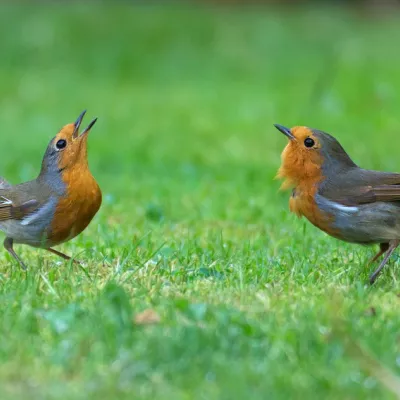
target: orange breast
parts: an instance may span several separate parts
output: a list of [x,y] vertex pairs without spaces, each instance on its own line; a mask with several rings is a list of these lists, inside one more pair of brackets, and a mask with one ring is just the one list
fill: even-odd
[[87,167],[83,168],[74,167],[63,172],[63,180],[66,184],[67,194],[59,200],[51,227],[51,231],[48,238],[52,246],[71,239],[81,233],[88,225],[100,207],[102,199],[101,191],[97,183]]
[[289,204],[290,211],[294,213],[299,217],[304,216],[314,225],[325,232],[335,237],[339,237],[339,232],[331,226],[334,221],[334,216],[327,213],[319,209],[317,204],[315,201],[315,197],[317,190],[317,185],[299,185],[290,199]]
[[[332,236],[336,236],[337,232],[331,227],[335,217],[326,213],[319,209],[315,199],[317,192],[318,186],[325,178],[322,173],[323,158],[320,152],[307,150],[302,144],[304,140],[298,140],[294,141],[289,141],[282,154],[282,164],[278,172],[278,177],[283,178],[284,181],[281,187],[283,189],[294,187],[295,189],[292,196],[289,201],[289,205],[290,211],[300,217],[304,216],[314,225]],[[305,135],[312,135],[312,133],[307,127],[303,132],[299,132]]]

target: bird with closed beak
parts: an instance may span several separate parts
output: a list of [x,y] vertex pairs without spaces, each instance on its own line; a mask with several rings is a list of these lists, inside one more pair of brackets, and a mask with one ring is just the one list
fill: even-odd
[[400,174],[368,170],[358,167],[335,138],[322,131],[303,126],[297,126],[290,129],[275,123],[276,128],[288,138],[288,143],[283,151],[281,158],[282,162],[277,175],[283,179],[282,189],[293,188],[289,203],[290,211],[301,217],[305,217],[315,226],[333,237],[344,241],[366,245],[379,244],[381,250],[371,259],[371,263],[383,256],[381,263],[368,279],[372,285],[400,242]]
[[87,155],[87,143],[88,135],[97,119],[92,120],[86,129],[79,133],[80,128],[85,112],[84,110],[79,116],[75,123],[66,124],[49,143],[43,158],[41,169],[38,177],[34,180],[16,185],[11,185],[4,178],[0,178],[0,230],[7,234],[3,245],[25,271],[26,266],[13,248],[13,243],[22,244],[45,249],[69,261],[70,257],[52,248],[77,236],[86,228],[101,206],[102,196],[101,191],[89,169]]

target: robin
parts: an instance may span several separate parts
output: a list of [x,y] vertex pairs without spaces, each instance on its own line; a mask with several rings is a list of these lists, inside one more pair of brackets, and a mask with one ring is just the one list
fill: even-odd
[[282,153],[282,163],[277,176],[284,179],[282,189],[293,188],[289,203],[290,212],[306,217],[312,224],[332,236],[344,241],[366,245],[379,243],[380,251],[371,259],[371,263],[384,255],[379,267],[371,274],[369,280],[372,285],[400,242],[400,174],[362,169],[355,164],[337,140],[330,135],[322,131],[302,126],[287,128],[281,125],[273,125],[290,140]]
[[24,244],[45,249],[69,261],[70,257],[51,247],[70,240],[82,232],[88,225],[100,207],[102,199],[100,188],[89,170],[87,156],[87,142],[88,134],[98,118],[93,120],[83,132],[79,134],[79,129],[86,111],[80,114],[75,123],[65,125],[50,142],[44,155],[39,176],[34,180],[16,185],[11,185],[4,179],[0,177],[0,228],[6,235],[4,246],[25,271],[27,267],[13,249],[13,243]]

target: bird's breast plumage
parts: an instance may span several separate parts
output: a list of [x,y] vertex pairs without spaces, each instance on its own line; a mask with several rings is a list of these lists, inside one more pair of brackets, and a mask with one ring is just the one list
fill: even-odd
[[101,192],[99,186],[87,167],[85,168],[72,168],[62,172],[62,178],[66,187],[66,195],[60,197],[55,211],[54,216],[48,235],[49,242],[54,245],[64,242],[71,239],[81,233],[88,225],[99,209],[101,204],[102,198]]
[[332,213],[322,210],[316,202],[317,185],[310,185],[296,187],[289,201],[289,205],[290,211],[294,213],[299,217],[304,216],[314,225],[325,232],[333,236],[337,235],[336,229],[333,226],[334,217]]

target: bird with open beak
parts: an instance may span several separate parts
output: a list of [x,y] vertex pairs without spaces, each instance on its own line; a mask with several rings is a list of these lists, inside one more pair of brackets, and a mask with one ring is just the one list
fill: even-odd
[[16,185],[11,185],[4,178],[0,178],[0,230],[6,234],[4,246],[22,268],[26,270],[26,265],[14,251],[13,244],[24,244],[45,249],[65,259],[70,259],[70,257],[52,248],[75,237],[85,229],[100,208],[102,197],[100,189],[89,169],[87,157],[87,141],[89,133],[97,119],[92,120],[86,129],[79,133],[80,128],[85,112],[80,114],[75,123],[66,124],[49,143],[43,158],[41,170],[38,177],[34,180]]

